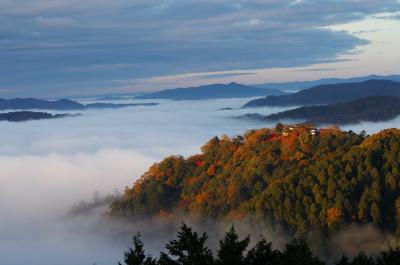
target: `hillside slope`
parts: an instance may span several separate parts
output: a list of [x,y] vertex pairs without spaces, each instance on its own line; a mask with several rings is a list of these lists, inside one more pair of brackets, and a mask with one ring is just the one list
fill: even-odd
[[400,178],[400,129],[389,129],[368,137],[332,128],[319,131],[318,135],[313,135],[309,127],[301,127],[289,129],[278,125],[274,130],[268,129],[253,130],[232,139],[225,137],[212,139],[202,147],[202,153],[185,159],[179,156],[171,156],[152,166],[132,187],[125,190],[122,199],[114,201],[110,209],[110,215],[137,218],[161,215],[171,215],[188,214],[208,218],[227,220],[234,220],[248,217],[265,222],[278,223],[299,233],[317,232],[329,234],[345,224],[356,223],[369,223],[389,231],[400,231]]

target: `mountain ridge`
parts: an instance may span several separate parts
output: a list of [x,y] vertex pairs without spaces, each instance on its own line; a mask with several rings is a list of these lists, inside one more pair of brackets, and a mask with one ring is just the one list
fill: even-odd
[[72,100],[68,99],[50,100],[46,100],[31,98],[14,98],[12,99],[0,99],[0,110],[28,110],[32,109],[47,110],[87,110],[85,109],[119,108],[137,106],[153,106],[158,104],[156,103],[144,103],[124,104],[104,103],[100,103],[82,104]]
[[387,121],[396,118],[400,113],[400,97],[392,96],[376,96],[372,97],[367,97],[353,100],[349,102],[339,103],[335,103],[319,106],[305,106],[265,116],[257,114],[247,114],[240,117],[247,118],[251,118],[263,121],[301,120],[304,123],[320,125],[332,124],[339,125],[355,124],[366,121],[372,122]]
[[253,84],[252,86],[264,88],[272,88],[280,90],[287,92],[296,92],[316,86],[326,84],[350,83],[356,82],[360,82],[372,79],[387,80],[395,81],[400,82],[400,75],[380,75],[372,74],[372,75],[356,77],[346,78],[325,78],[314,80],[304,81],[282,82],[274,82],[259,84]]
[[283,92],[275,89],[261,88],[244,85],[233,82],[227,84],[213,84],[194,87],[191,87],[168,89],[137,96],[134,98],[139,99],[159,99],[182,100],[203,100],[207,99],[230,98],[242,98],[260,96],[266,96],[274,94],[279,95],[286,94]]
[[400,82],[398,82],[387,80],[367,80],[367,81],[352,83],[344,83],[329,85],[322,85],[314,87],[291,94],[278,96],[270,96],[249,101],[241,108],[271,106],[293,106],[316,105],[344,102],[360,98],[371,96],[400,96]]

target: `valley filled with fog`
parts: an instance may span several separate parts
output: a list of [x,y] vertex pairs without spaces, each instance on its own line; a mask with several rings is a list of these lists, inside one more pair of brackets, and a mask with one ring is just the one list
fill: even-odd
[[[15,123],[1,122],[0,169],[0,210],[2,216],[0,220],[0,260],[8,265],[27,264],[116,264],[129,244],[131,236],[141,228],[130,227],[119,234],[107,229],[101,230],[96,229],[98,222],[102,222],[102,213],[106,208],[100,209],[94,214],[77,218],[66,217],[70,207],[82,200],[91,200],[96,191],[103,195],[122,191],[125,186],[129,186],[146,171],[149,166],[169,155],[181,155],[186,156],[198,153],[201,146],[214,136],[243,134],[248,129],[274,126],[276,124],[232,118],[254,112],[267,115],[288,109],[285,108],[238,109],[250,99],[226,99],[202,101],[177,101],[157,100],[158,106],[141,106],[110,110],[88,110],[79,112],[82,116],[57,119]],[[385,128],[400,127],[400,118],[388,122],[356,124],[342,127],[342,129],[374,133]],[[151,101],[123,100],[115,103],[139,103]],[[218,110],[222,108],[233,108],[233,110]]]

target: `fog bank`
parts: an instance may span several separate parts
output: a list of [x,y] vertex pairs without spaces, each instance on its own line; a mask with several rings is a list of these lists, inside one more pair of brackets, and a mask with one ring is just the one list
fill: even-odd
[[[225,99],[204,101],[159,101],[161,105],[148,107],[136,107],[113,110],[96,110],[84,111],[82,116],[55,120],[47,120],[18,123],[1,122],[0,157],[0,210],[2,214],[0,221],[0,263],[9,265],[38,264],[43,265],[62,264],[117,264],[127,246],[132,235],[139,230],[145,230],[145,224],[124,225],[124,229],[120,230],[121,224],[111,227],[104,226],[104,221],[101,216],[102,208],[97,214],[70,219],[65,216],[70,207],[81,200],[90,200],[96,190],[103,194],[112,193],[117,189],[121,191],[125,186],[129,186],[146,171],[150,165],[168,155],[180,154],[186,156],[199,152],[199,148],[213,136],[242,134],[249,129],[263,127],[270,127],[275,125],[231,118],[248,113],[257,112],[266,115],[286,110],[282,108],[237,109],[250,99]],[[370,133],[389,127],[400,127],[400,118],[386,123],[368,123],[343,127],[357,131],[365,130]],[[166,243],[160,241],[149,247],[155,250]],[[230,106],[233,110],[217,110]]]

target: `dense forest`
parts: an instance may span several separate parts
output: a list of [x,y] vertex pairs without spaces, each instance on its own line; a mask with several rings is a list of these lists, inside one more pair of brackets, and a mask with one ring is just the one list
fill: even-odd
[[298,235],[319,236],[329,236],[345,224],[371,224],[380,229],[400,234],[400,129],[387,129],[373,135],[357,134],[351,131],[342,131],[337,128],[318,129],[306,126],[292,127],[279,124],[273,129],[261,129],[248,131],[243,136],[214,138],[201,148],[202,153],[186,158],[179,156],[171,156],[154,165],[131,187],[126,189],[121,199],[116,200],[111,204],[109,215],[137,219],[153,216],[176,216],[189,214],[203,218],[211,218],[228,221],[251,217],[255,222],[267,222],[281,225]]
[[133,247],[123,254],[124,264],[129,265],[323,265],[327,264],[342,265],[396,265],[400,264],[400,248],[391,248],[373,257],[360,252],[357,256],[350,258],[343,254],[341,258],[331,261],[326,262],[321,260],[313,254],[306,240],[296,239],[286,245],[282,251],[273,248],[272,243],[262,239],[250,248],[250,236],[240,239],[233,226],[226,234],[223,239],[219,241],[219,246],[215,256],[207,244],[208,237],[206,233],[199,234],[183,223],[177,235],[176,239],[169,241],[166,245],[167,252],[161,252],[158,259],[153,258],[151,254],[147,253],[139,233],[133,239]]
[[304,123],[321,124],[335,124],[339,125],[354,124],[364,121],[378,122],[379,121],[387,121],[396,118],[400,113],[400,97],[390,96],[376,96],[357,99],[349,102],[341,103],[336,103],[318,106],[306,106],[285,111],[267,116],[263,116],[258,114],[248,114],[242,117],[247,118],[251,118],[259,120],[269,121],[296,120],[306,121]]

